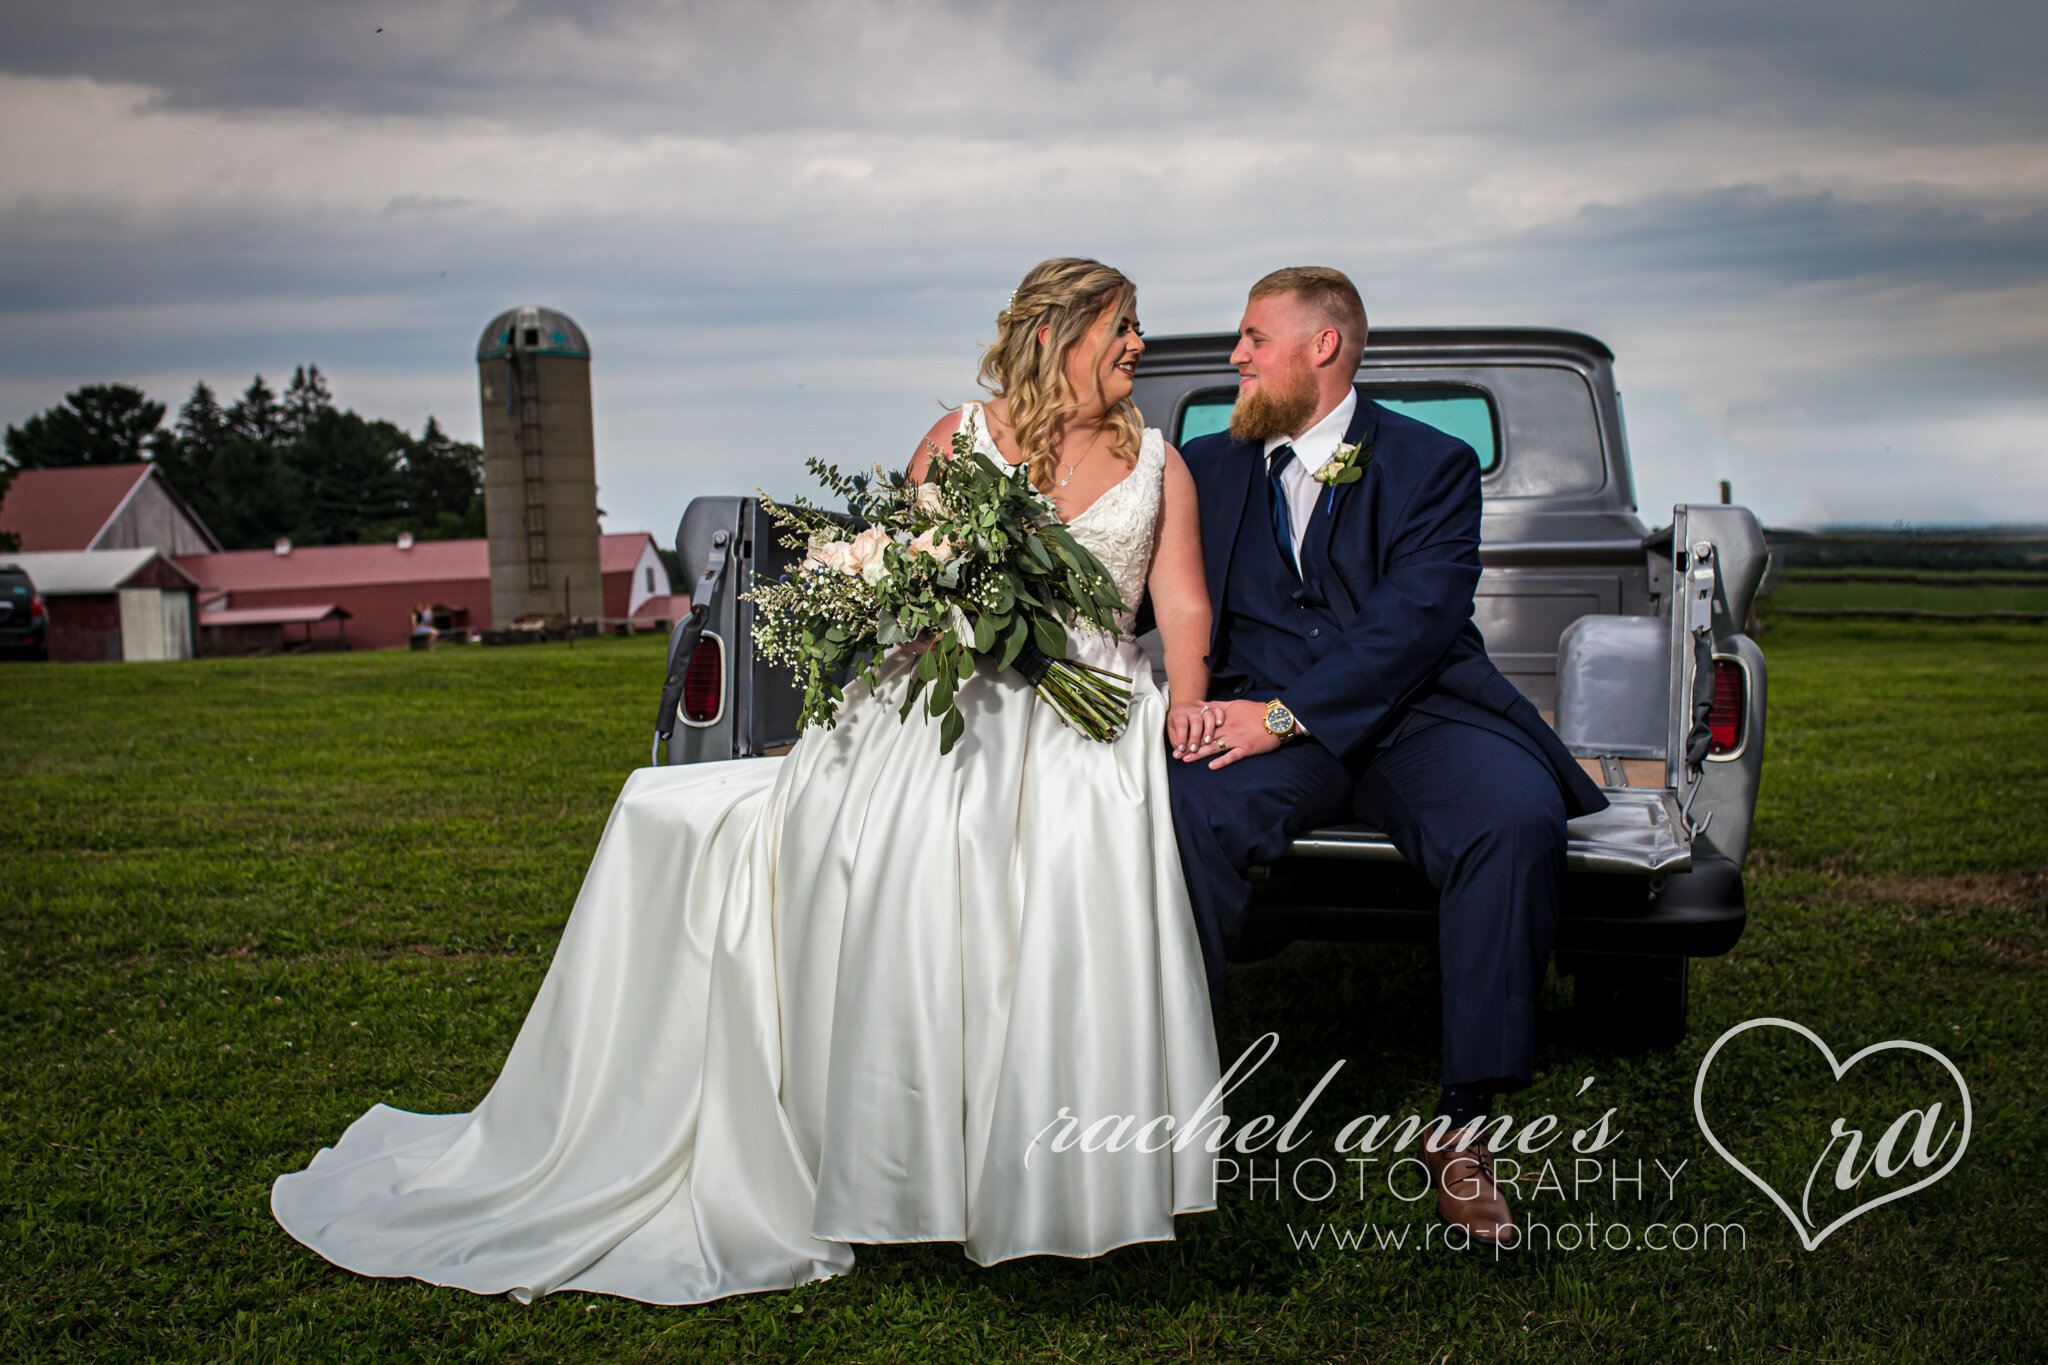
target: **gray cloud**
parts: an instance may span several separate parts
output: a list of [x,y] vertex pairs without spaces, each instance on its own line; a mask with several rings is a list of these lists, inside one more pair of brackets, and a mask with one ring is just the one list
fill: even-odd
[[[664,529],[693,490],[792,481],[821,444],[849,462],[896,458],[939,398],[961,397],[996,305],[1025,265],[1056,251],[1103,255],[1139,277],[1153,330],[1228,328],[1248,280],[1275,264],[1318,258],[1354,271],[1383,322],[1505,321],[1583,326],[1615,344],[1631,397],[1646,506],[1705,493],[1732,470],[1769,517],[1913,516],[1929,459],[2040,451],[2048,430],[2039,378],[2048,332],[2048,106],[2030,62],[2048,43],[2048,11],[2026,5],[1545,3],[1080,5],[1075,3],[433,4],[192,3],[16,7],[0,75],[0,420],[17,421],[77,383],[119,376],[173,397],[200,375],[228,387],[316,360],[363,409],[475,427],[469,348],[482,321],[514,301],[562,306],[594,336],[604,500]],[[1954,515],[2048,516],[2048,486],[1967,470],[1941,489]],[[1886,459],[1880,434],[1912,428],[1916,454]]]
[[[531,126],[727,132],[810,127],[900,132],[933,126],[999,132],[1313,121],[1335,106],[1401,127],[1515,128],[1520,135],[1699,116],[1938,125],[1972,136],[2042,132],[2048,109],[2039,89],[2038,54],[2048,47],[2048,11],[2020,0],[1821,0],[1793,5],[1767,0],[1690,7],[1653,0],[1403,0],[1378,5],[1302,0],[1249,10],[1214,0],[1111,6],[1072,0],[795,0],[756,6],[701,0],[620,0],[602,6],[553,0],[456,0],[394,7],[385,0],[331,0],[319,6],[280,6],[259,0],[100,0],[64,6],[16,6],[0,70],[44,76],[81,75],[148,85],[173,109],[221,111],[319,110],[371,116],[444,114]],[[1312,108],[1288,107],[1307,86],[1323,97]]]

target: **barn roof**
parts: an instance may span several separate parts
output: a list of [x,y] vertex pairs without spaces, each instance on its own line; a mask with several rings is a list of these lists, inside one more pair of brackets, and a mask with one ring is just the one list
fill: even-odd
[[0,531],[16,533],[25,552],[88,550],[154,468],[146,463],[128,464],[21,470],[13,479],[0,510]]
[[630,572],[637,564],[645,546],[653,542],[652,534],[645,532],[611,533],[602,535],[600,549],[600,568],[602,573]]
[[153,463],[143,463],[21,470],[15,476],[0,504],[0,532],[16,533],[24,552],[78,551],[91,549],[152,476],[206,542],[218,544],[216,538]]
[[482,539],[419,541],[403,551],[392,543],[292,547],[285,555],[267,549],[180,556],[177,563],[207,587],[237,591],[339,587],[402,583],[488,579],[488,542]]
[[[164,579],[188,587],[197,586],[186,573],[156,549],[146,548],[115,550],[0,554],[0,563],[17,566],[28,574],[38,592],[46,597],[82,596],[111,593],[140,579],[154,579],[150,586],[164,586]],[[156,563],[162,566],[151,572]]]
[[[268,549],[179,556],[177,563],[207,587],[238,591],[326,588],[489,579],[488,541],[481,539],[415,541],[408,550],[389,543],[293,547],[284,555]],[[603,535],[600,548],[600,573],[631,571],[638,558],[642,542],[653,538],[645,532]]]
[[216,627],[282,624],[316,624],[330,619],[349,620],[353,614],[336,604],[321,604],[201,611],[196,623],[203,627]]

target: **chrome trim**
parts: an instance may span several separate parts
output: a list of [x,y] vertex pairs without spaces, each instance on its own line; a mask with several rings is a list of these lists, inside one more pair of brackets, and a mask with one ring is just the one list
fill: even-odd
[[1718,754],[1710,752],[1707,756],[1706,762],[1730,762],[1740,760],[1746,751],[1752,728],[1751,705],[1756,694],[1754,675],[1747,660],[1739,655],[1715,653],[1711,656],[1716,664],[1724,661],[1736,663],[1742,671],[1744,680],[1744,692],[1739,740],[1736,746],[1726,753]]
[[724,639],[716,633],[707,629],[700,633],[699,649],[703,640],[708,639],[717,642],[720,652],[720,688],[718,709],[711,718],[699,721],[691,719],[682,708],[682,701],[679,695],[676,718],[680,724],[699,729],[707,729],[718,725],[726,716],[732,677],[731,656]]

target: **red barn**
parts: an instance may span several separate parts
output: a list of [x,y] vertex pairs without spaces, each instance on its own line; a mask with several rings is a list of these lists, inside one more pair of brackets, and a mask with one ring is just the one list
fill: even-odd
[[638,532],[602,535],[600,545],[600,560],[603,589],[603,613],[606,620],[615,621],[639,616],[650,599],[666,597],[672,590],[666,568],[651,533]]
[[26,572],[48,606],[48,658],[54,662],[104,662],[191,659],[194,655],[194,600],[196,585],[178,566],[151,548],[11,554],[0,558]]
[[[152,463],[21,471],[0,506],[0,529],[20,535],[22,552],[155,549],[200,585],[201,628],[221,611],[237,612],[206,635],[225,638],[227,626],[278,625],[280,609],[297,608],[283,624],[308,625],[307,610],[318,608],[316,622],[347,620],[346,643],[360,648],[399,647],[408,642],[415,605],[431,605],[444,628],[460,631],[492,627],[488,543],[482,539],[415,541],[409,534],[392,543],[294,547],[281,540],[275,549],[226,551]],[[602,612],[608,622],[666,607],[671,585],[651,534],[636,532],[600,536]],[[241,613],[264,612],[262,621]]]
[[[419,603],[447,610],[436,614],[454,631],[492,628],[488,543],[482,539],[415,541],[403,536],[398,543],[315,546],[180,556],[177,564],[205,587],[201,623],[215,610],[334,606],[346,613],[348,642],[358,648],[400,647],[409,641],[412,611]],[[625,619],[651,598],[665,598],[670,585],[651,536],[643,532],[602,536],[600,549],[606,619]]]
[[295,547],[281,541],[278,548],[181,556],[177,564],[208,590],[204,605],[208,610],[335,606],[347,613],[349,642],[358,648],[404,647],[410,637],[412,611],[418,603],[448,608],[455,629],[485,629],[491,625],[487,542],[481,539],[412,542],[408,536],[398,543]]
[[171,556],[219,551],[220,543],[152,463],[23,470],[15,475],[0,506],[0,530],[19,536],[19,550],[26,553],[151,548]]

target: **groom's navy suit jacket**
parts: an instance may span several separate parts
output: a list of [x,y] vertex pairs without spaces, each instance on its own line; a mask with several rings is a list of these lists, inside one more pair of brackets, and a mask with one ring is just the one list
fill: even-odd
[[[1378,753],[1426,716],[1477,725],[1514,741],[1551,768],[1571,816],[1601,809],[1607,802],[1531,704],[1497,671],[1471,618],[1480,570],[1481,487],[1478,460],[1469,444],[1370,401],[1361,393],[1344,440],[1364,446],[1369,462],[1360,480],[1318,490],[1301,549],[1299,578],[1252,536],[1274,540],[1263,445],[1220,433],[1190,441],[1182,453],[1198,487],[1206,573],[1215,622],[1210,655],[1213,698],[1277,696],[1356,777]],[[1232,609],[1254,594],[1268,606],[1251,612]],[[1272,610],[1277,592],[1294,610]]]

